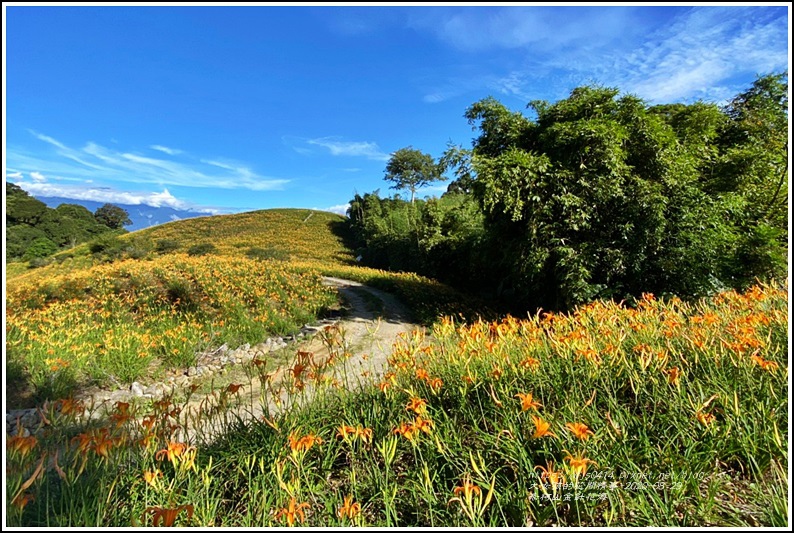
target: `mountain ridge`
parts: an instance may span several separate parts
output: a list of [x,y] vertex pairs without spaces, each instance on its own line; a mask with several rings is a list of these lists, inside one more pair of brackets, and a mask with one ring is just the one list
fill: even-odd
[[[214,214],[190,210],[181,210],[166,206],[157,207],[144,204],[125,204],[114,202],[106,202],[123,209],[128,213],[132,224],[124,227],[130,231],[135,231],[182,219],[210,216]],[[62,204],[73,204],[82,206],[93,212],[106,203],[97,201],[76,199],[61,197],[33,196],[38,200],[44,203],[52,209]]]

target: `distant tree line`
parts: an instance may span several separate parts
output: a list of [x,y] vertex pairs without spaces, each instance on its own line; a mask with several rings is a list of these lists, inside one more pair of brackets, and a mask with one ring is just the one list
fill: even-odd
[[[363,262],[382,268],[417,271],[491,298],[518,312],[536,308],[563,309],[597,298],[626,298],[649,292],[693,298],[727,288],[743,288],[757,280],[786,276],[788,265],[788,82],[786,73],[763,76],[724,106],[704,102],[652,105],[612,88],[585,86],[574,89],[568,98],[556,102],[530,101],[531,117],[512,111],[490,96],[469,106],[464,116],[479,132],[470,149],[452,145],[432,167],[427,155],[410,148],[393,153],[384,178],[411,192],[411,203],[397,197],[381,198],[378,191],[354,197],[350,203],[348,222]],[[455,178],[441,198],[413,201],[417,176],[425,183],[451,172]]]
[[124,226],[131,224],[128,213],[124,209],[107,203],[92,213],[83,206],[72,204],[62,204],[53,209],[31,196],[17,185],[6,181],[6,260],[36,261],[47,257],[62,249],[74,246],[110,232],[124,232]]

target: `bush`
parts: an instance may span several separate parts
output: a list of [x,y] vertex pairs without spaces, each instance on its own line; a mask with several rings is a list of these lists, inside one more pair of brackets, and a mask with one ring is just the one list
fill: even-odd
[[253,247],[246,250],[246,256],[251,259],[260,260],[265,260],[290,261],[290,255],[286,252],[273,247],[270,247],[266,249]]
[[197,256],[206,255],[217,251],[216,247],[210,243],[201,243],[191,246],[188,250],[188,255],[193,256]]
[[162,254],[173,252],[180,248],[180,244],[176,240],[170,239],[161,239],[156,242],[155,249],[156,252]]
[[58,248],[56,244],[46,237],[39,237],[32,242],[30,246],[26,251],[22,259],[31,260],[37,258],[43,258],[54,254]]
[[120,255],[124,247],[124,243],[115,235],[111,234],[104,234],[89,243],[89,249],[92,254],[97,255],[103,254],[112,257],[116,257]]
[[53,257],[36,257],[31,259],[29,263],[29,268],[38,268],[49,265],[53,262]]

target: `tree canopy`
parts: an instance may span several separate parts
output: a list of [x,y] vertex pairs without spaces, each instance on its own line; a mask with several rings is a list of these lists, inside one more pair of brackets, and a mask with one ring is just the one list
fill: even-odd
[[[462,288],[476,287],[508,300],[517,310],[537,307],[564,309],[595,298],[626,298],[646,292],[694,297],[730,287],[743,288],[758,278],[767,279],[786,274],[788,246],[788,122],[787,75],[764,75],[724,106],[703,102],[651,105],[616,88],[592,85],[575,88],[567,98],[552,103],[536,99],[528,104],[535,118],[510,110],[492,96],[473,103],[463,115],[479,132],[469,149],[451,146],[435,165],[428,155],[409,147],[394,153],[386,174],[400,188],[426,183],[425,176],[452,170],[456,178],[447,193],[465,200],[422,203],[416,216],[402,210],[397,202],[367,195],[356,198],[353,224],[365,249],[364,257],[378,258],[380,267],[405,268],[406,263],[423,273],[457,281]],[[444,264],[442,268],[431,258],[443,249]],[[473,216],[471,205],[478,206],[480,216]]]
[[112,204],[106,203],[95,211],[94,216],[98,222],[112,229],[119,229],[126,225],[132,224],[127,211],[122,208]]
[[409,146],[398,150],[393,153],[386,167],[384,179],[395,183],[391,188],[409,190],[411,194],[411,203],[414,203],[416,189],[424,186],[432,182],[444,179],[440,167],[429,154],[424,153]]

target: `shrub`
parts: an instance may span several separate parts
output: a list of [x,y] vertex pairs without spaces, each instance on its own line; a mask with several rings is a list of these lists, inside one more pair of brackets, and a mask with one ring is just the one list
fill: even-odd
[[193,256],[197,256],[206,255],[217,251],[216,247],[211,243],[201,243],[191,246],[188,250],[188,255]]
[[169,253],[175,251],[180,248],[180,244],[176,240],[170,239],[161,239],[156,242],[155,249],[156,252],[162,254]]
[[114,234],[104,234],[89,243],[89,249],[92,254],[97,255],[103,254],[109,257],[116,257],[120,256],[124,247],[124,243]]
[[286,251],[278,249],[274,247],[269,247],[266,249],[253,247],[246,250],[246,256],[251,259],[262,260],[290,261],[290,256]]
[[26,251],[22,259],[30,260],[37,258],[43,258],[51,255],[56,252],[58,248],[56,244],[46,237],[39,237],[32,242],[30,246]]

